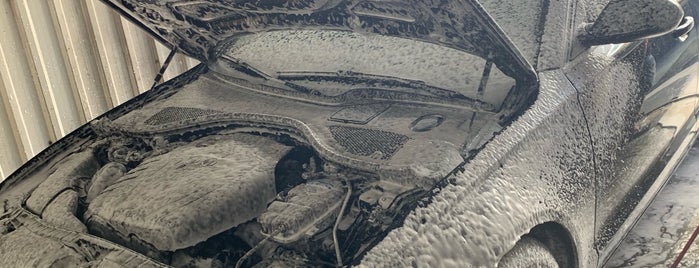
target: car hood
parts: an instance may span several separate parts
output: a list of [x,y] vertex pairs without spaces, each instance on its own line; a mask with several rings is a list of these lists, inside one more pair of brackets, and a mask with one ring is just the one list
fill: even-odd
[[165,1],[143,0],[103,0],[108,4],[164,43],[204,62],[209,62],[218,57],[222,52],[237,36],[257,32],[300,29],[335,30],[400,37],[438,44],[460,50],[494,61],[502,71],[520,82],[532,82],[537,80],[534,69],[520,53],[479,3],[475,0],[442,1],[436,0],[372,1],[350,0],[213,0],[192,1],[170,0]]

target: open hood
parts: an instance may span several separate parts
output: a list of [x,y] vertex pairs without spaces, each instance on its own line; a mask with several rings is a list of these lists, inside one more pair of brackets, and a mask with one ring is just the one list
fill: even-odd
[[103,0],[160,40],[205,63],[219,56],[228,44],[238,36],[251,33],[280,30],[317,29],[335,30],[400,37],[438,44],[467,52],[495,62],[503,72],[522,82],[536,82],[536,74],[530,65],[476,0],[400,0],[394,1],[372,0],[210,0],[192,1],[170,0],[159,1],[149,0]]

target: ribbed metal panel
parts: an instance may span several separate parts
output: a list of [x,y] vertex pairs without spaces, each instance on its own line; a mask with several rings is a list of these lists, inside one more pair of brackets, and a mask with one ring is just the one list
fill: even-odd
[[[23,163],[55,141],[88,121],[150,88],[154,78],[169,52],[168,48],[157,42],[140,29],[97,0],[84,1],[44,0],[0,0],[0,180],[4,179]],[[166,81],[199,63],[195,60],[178,54],[173,60],[164,76]]]

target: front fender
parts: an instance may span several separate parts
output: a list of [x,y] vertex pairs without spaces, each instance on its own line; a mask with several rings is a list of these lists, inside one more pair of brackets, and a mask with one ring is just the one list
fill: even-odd
[[500,258],[518,241],[520,237],[539,224],[550,221],[559,222],[569,230],[576,244],[581,267],[594,266],[596,258],[592,245],[594,230],[594,183],[591,147],[583,113],[577,100],[577,92],[559,70],[540,73],[541,85],[539,97],[529,109],[489,143],[472,159],[465,164],[462,172],[454,173],[450,184],[434,195],[428,205],[418,208],[407,218],[404,226],[393,231],[364,257],[362,264],[369,266],[380,264],[403,266],[410,265],[427,266],[494,267]]

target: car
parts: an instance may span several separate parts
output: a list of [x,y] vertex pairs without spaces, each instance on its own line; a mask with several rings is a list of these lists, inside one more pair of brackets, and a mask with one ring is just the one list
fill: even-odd
[[321,0],[210,0],[194,1],[106,0],[108,4],[174,50],[203,61],[199,66],[134,98],[86,124],[37,155],[0,184],[0,198],[3,202],[0,238],[0,266],[255,267],[325,266],[584,267],[602,266],[681,161],[697,136],[699,103],[699,37],[692,18],[699,12],[699,1],[644,0],[512,1],[474,0],[437,1]]

